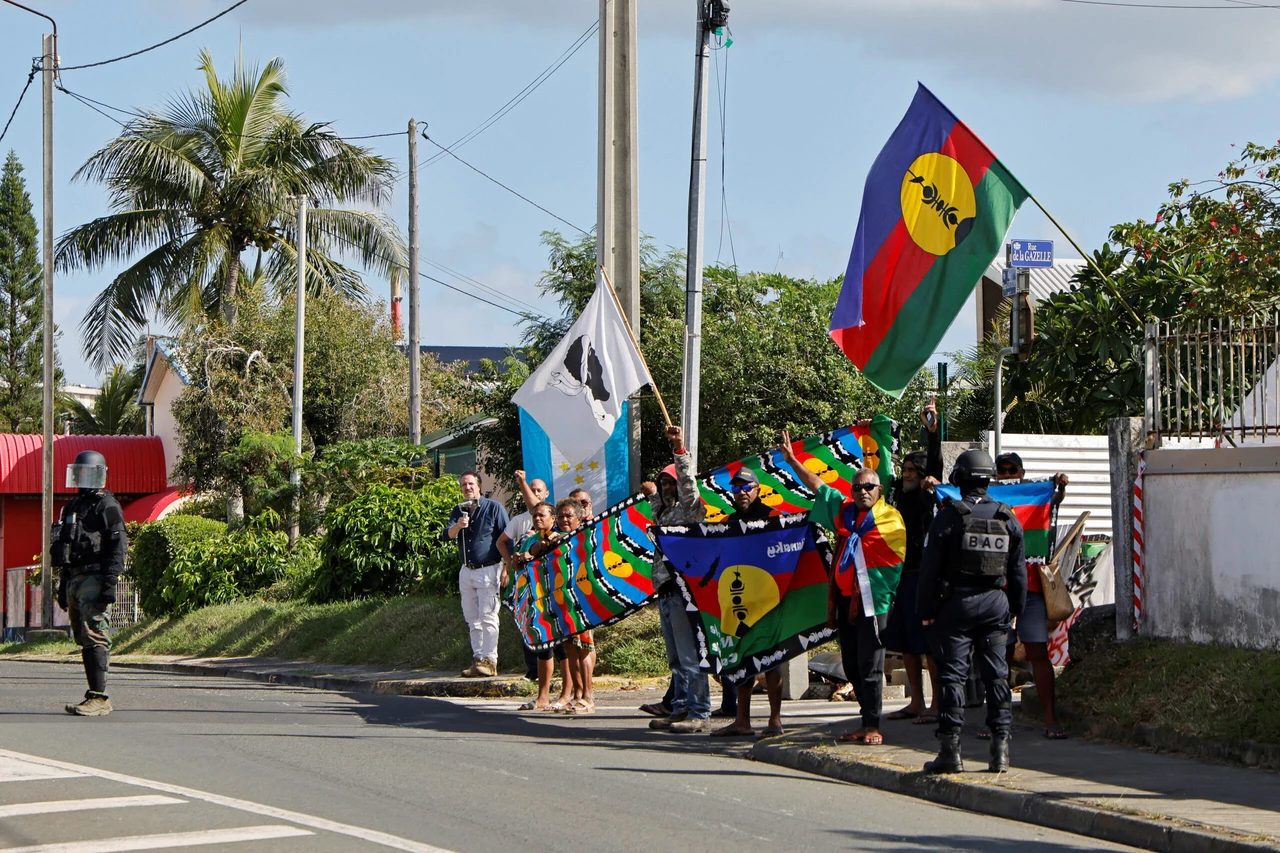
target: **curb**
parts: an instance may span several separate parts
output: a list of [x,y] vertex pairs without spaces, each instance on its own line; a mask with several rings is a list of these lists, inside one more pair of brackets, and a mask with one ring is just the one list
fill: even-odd
[[1276,853],[1280,846],[1247,840],[1220,830],[1153,817],[1146,817],[1095,806],[1085,806],[1014,788],[999,783],[969,781],[954,777],[941,777],[837,753],[830,750],[775,741],[756,743],[749,753],[756,760],[982,814],[1023,822],[1110,842],[1166,853]]
[[[448,698],[505,698],[526,696],[529,692],[528,683],[521,678],[463,679],[413,679],[369,680],[330,675],[311,675],[294,671],[258,670],[209,664],[135,661],[112,658],[111,668],[136,669],[185,675],[220,676],[271,684],[311,688],[339,692]],[[2,659],[20,662],[80,664],[79,659],[38,656],[13,655]]]

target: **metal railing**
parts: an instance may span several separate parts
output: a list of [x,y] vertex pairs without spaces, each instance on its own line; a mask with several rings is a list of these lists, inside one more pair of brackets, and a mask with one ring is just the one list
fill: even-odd
[[1280,313],[1189,322],[1175,320],[1145,325],[1145,423],[1149,445],[1156,446],[1171,438],[1212,440],[1223,446],[1280,440]]
[[[42,587],[28,583],[31,575],[41,568],[37,565],[9,568],[3,573],[5,586],[4,607],[0,622],[0,642],[16,642],[22,640],[27,629],[42,629]],[[134,580],[127,570],[117,581],[116,602],[109,607],[108,613],[113,630],[138,623],[143,617]],[[67,613],[55,603],[53,628],[69,628],[69,621]]]

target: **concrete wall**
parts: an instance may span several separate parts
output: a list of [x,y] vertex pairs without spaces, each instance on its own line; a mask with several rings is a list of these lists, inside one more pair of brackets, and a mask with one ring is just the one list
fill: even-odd
[[152,410],[153,414],[152,434],[160,438],[164,449],[166,475],[172,483],[173,473],[181,454],[178,442],[178,428],[173,412],[173,404],[186,387],[172,370],[168,369],[166,364],[164,374],[156,393]]
[[1213,450],[1147,450],[1143,493],[1145,562],[1144,609],[1139,635],[1253,647],[1272,646],[1280,639],[1280,524],[1280,447],[1271,446]]

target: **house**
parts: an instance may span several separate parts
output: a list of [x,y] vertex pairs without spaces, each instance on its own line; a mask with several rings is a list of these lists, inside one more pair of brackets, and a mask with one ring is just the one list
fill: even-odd
[[470,376],[480,371],[482,359],[493,361],[502,371],[502,362],[508,357],[514,354],[517,358],[523,360],[522,356],[506,347],[480,346],[445,346],[421,345],[420,353],[433,355],[441,365],[448,365],[458,362],[465,362],[465,374]]
[[166,472],[172,475],[180,456],[177,424],[173,414],[173,404],[190,381],[177,343],[171,339],[160,337],[149,337],[147,341],[146,366],[137,401],[146,411],[146,435],[159,438],[163,447]]

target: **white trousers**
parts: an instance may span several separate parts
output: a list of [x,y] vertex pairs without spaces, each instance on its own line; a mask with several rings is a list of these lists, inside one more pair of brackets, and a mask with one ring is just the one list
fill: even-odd
[[475,569],[464,567],[460,568],[459,583],[463,616],[468,625],[471,645],[474,659],[486,659],[496,664],[498,649],[499,621],[499,585],[502,563],[495,564]]

